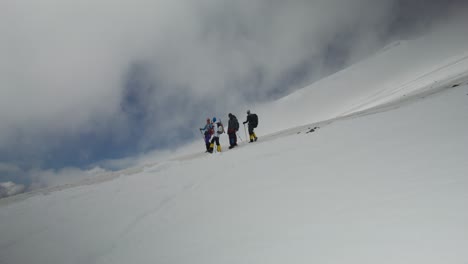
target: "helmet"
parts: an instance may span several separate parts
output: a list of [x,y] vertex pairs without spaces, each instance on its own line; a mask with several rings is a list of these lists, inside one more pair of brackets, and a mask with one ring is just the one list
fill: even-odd
[[212,121],[215,122],[216,122],[217,118],[216,120],[216,117],[213,117]]
[[232,117],[232,113],[230,113],[228,115],[230,119]]
[[247,114],[250,114],[250,110],[247,110]]

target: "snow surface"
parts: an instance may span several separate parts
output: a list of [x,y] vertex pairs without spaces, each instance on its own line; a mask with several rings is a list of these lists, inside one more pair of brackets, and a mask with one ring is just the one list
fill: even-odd
[[436,37],[404,41],[388,47],[371,58],[278,101],[258,108],[260,113],[259,142],[213,155],[195,153],[140,167],[87,184],[52,191],[15,200],[7,199],[0,206],[0,263],[204,263],[468,263],[468,257],[468,143],[468,64],[466,35],[457,35],[466,42],[443,45]]

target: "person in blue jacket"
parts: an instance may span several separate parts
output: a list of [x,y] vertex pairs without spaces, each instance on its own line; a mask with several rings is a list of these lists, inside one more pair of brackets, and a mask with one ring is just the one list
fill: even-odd
[[210,140],[212,136],[214,133],[214,127],[212,123],[211,122],[210,118],[207,118],[206,123],[206,125],[202,128],[200,128],[200,131],[204,132],[204,136],[206,147],[206,152],[209,152],[210,150]]

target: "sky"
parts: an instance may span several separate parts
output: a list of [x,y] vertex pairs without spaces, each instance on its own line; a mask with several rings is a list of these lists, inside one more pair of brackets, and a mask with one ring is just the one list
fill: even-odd
[[12,181],[26,186],[26,190],[57,184],[102,169],[119,169],[132,163],[111,163],[103,161],[123,160],[153,151],[164,151],[194,140],[206,117],[226,118],[230,111],[243,120],[245,110],[260,102],[275,100],[372,54],[390,42],[425,34],[437,25],[466,13],[466,1],[418,0],[411,1],[397,0],[295,0],[291,1],[265,0],[222,1],[218,0],[42,0],[5,0],[0,3],[0,161],[0,182]]

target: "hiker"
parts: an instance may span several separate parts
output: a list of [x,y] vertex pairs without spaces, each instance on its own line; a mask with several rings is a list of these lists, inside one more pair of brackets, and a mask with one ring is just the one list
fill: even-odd
[[214,127],[212,123],[211,122],[210,118],[207,118],[205,127],[204,128],[200,128],[200,131],[204,131],[204,136],[206,147],[206,152],[209,152],[210,148],[210,140],[212,136],[214,133]]
[[214,143],[216,143],[218,152],[221,152],[221,146],[219,142],[219,139],[220,135],[224,133],[224,127],[221,121],[222,120],[217,121],[216,117],[213,117],[212,122],[217,125],[215,133],[213,135],[213,139],[212,137],[210,147],[208,152],[213,153],[214,147]]
[[250,143],[256,141],[258,139],[256,135],[255,136],[254,128],[256,128],[258,124],[258,116],[255,114],[250,112],[250,110],[247,110],[247,119],[244,123],[243,121],[244,126],[247,122],[248,124],[248,130],[250,138]]
[[236,134],[239,128],[239,124],[237,118],[231,113],[228,114],[229,118],[228,125],[228,129],[227,134],[228,132],[230,146],[229,149],[231,149],[237,146],[237,136]]

